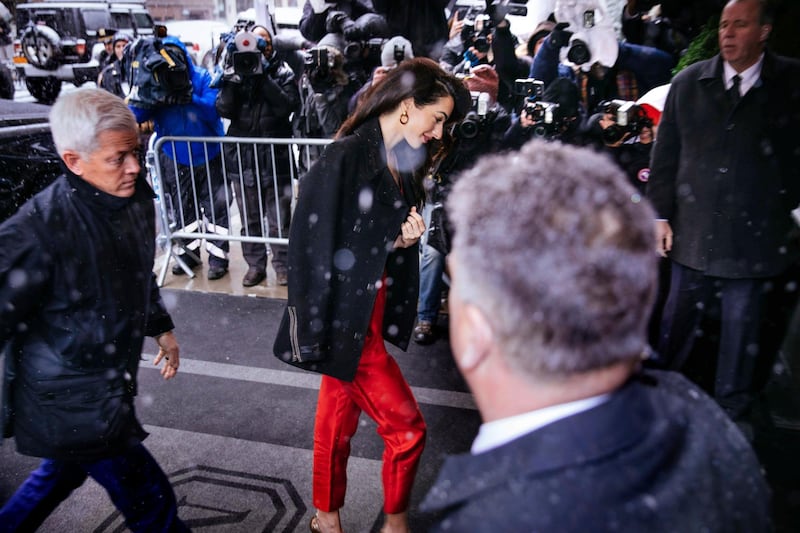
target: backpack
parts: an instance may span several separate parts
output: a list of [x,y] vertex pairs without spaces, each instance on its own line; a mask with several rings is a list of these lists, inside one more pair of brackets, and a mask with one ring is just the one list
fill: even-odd
[[125,101],[133,106],[150,109],[169,105],[190,103],[192,99],[192,68],[183,50],[177,45],[165,43],[158,37],[150,37],[137,40],[126,52],[125,59],[131,89]]

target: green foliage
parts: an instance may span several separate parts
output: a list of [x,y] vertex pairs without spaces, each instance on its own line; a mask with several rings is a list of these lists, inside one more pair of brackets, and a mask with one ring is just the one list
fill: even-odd
[[710,58],[719,53],[718,32],[719,16],[712,16],[704,26],[702,30],[694,40],[689,44],[686,52],[680,59],[672,72],[673,76],[691,64]]

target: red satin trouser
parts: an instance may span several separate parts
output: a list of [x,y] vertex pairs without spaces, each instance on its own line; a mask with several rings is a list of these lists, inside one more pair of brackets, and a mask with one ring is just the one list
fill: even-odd
[[346,468],[351,449],[350,442],[357,429],[360,412],[364,412],[377,423],[377,431],[384,441],[382,476],[384,493],[384,512],[390,514],[402,512],[408,509],[411,490],[418,465],[424,446],[426,427],[417,403],[395,360],[387,353],[382,336],[383,311],[386,299],[384,286],[378,293],[357,372],[353,382],[346,382],[326,375],[322,377],[315,422],[313,476],[313,503],[317,509],[327,512],[335,511],[344,505],[347,481]]

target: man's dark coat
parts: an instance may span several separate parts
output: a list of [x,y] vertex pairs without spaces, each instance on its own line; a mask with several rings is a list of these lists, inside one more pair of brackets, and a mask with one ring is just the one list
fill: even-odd
[[737,428],[706,394],[675,372],[653,372],[632,379],[604,404],[545,426],[497,448],[475,455],[449,456],[422,504],[422,510],[440,512],[432,532],[513,533],[550,532],[663,532],[754,533],[770,531],[769,491],[753,451]]
[[155,221],[152,188],[140,177],[133,198],[120,198],[104,193],[73,174],[64,175],[25,204],[14,216],[0,225],[0,345],[5,355],[2,428],[4,437],[14,436],[19,453],[53,459],[94,460],[118,454],[147,436],[134,414],[137,375],[144,335],[154,336],[173,329],[173,323],[163,304],[152,270],[155,246]]
[[417,245],[407,248],[393,249],[393,245],[415,199],[410,174],[402,173],[403,193],[387,168],[381,130],[376,118],[359,127],[353,134],[329,145],[301,181],[300,198],[293,215],[290,231],[288,261],[288,296],[287,307],[274,346],[274,355],[291,364],[348,381],[353,380],[360,357],[379,285],[385,271],[387,288],[383,333],[384,339],[406,350],[415,319],[419,279]]
[[675,235],[670,258],[685,266],[722,278],[763,278],[779,274],[800,257],[795,224],[789,213],[800,204],[800,61],[767,53],[764,58],[760,81],[732,108],[723,84],[723,62],[719,56],[690,66],[673,79],[660,122],[653,152],[647,194],[660,217],[668,220]]

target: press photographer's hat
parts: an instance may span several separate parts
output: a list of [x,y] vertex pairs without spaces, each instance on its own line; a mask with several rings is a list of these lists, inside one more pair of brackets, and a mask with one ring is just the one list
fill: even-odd
[[327,33],[317,44],[317,46],[324,46],[338,50],[340,53],[344,51],[346,44],[343,38],[340,34],[336,33]]
[[394,55],[395,47],[402,47],[404,56],[403,59],[410,59],[414,57],[411,43],[405,38],[401,36],[395,36],[385,42],[382,49],[381,56],[381,63],[383,67],[394,67],[398,64]]
[[464,82],[470,91],[480,92],[484,92],[489,94],[491,102],[496,102],[499,88],[499,77],[494,68],[490,65],[486,64],[482,64],[472,68],[470,76],[464,78]]

